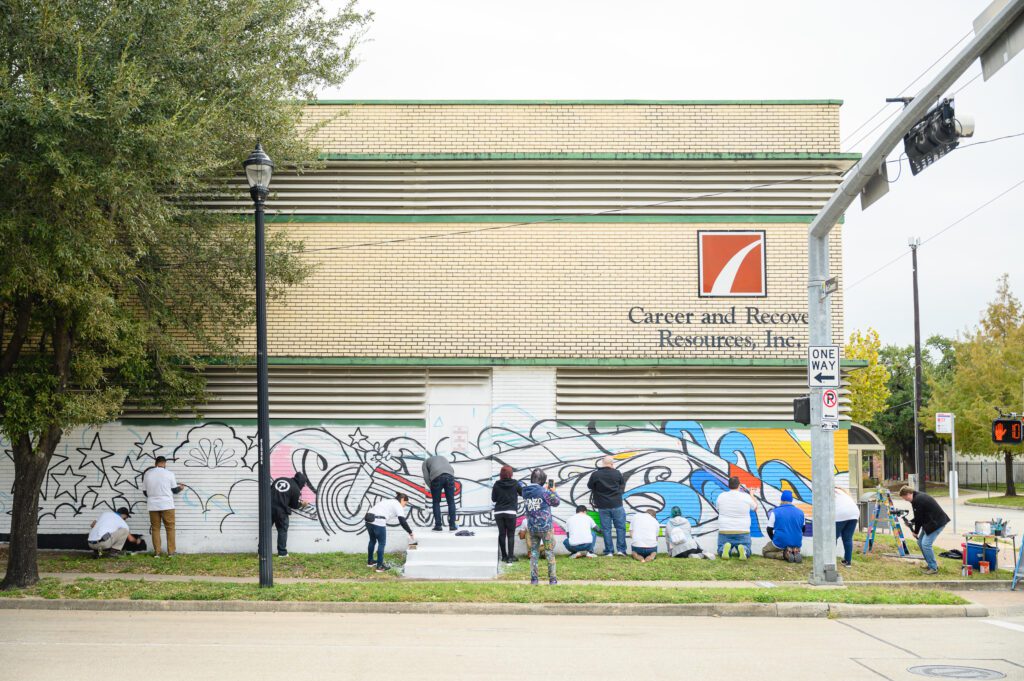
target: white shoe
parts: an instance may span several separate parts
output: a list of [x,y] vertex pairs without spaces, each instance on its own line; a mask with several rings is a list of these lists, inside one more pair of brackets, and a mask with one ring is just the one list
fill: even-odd
[[587,553],[586,556],[588,558],[596,558],[597,556],[596,554],[592,553]]
[[571,556],[572,559],[578,559],[584,556],[584,554],[582,553],[576,552],[578,553],[573,553]]
[[626,553],[622,552],[617,552],[613,555],[617,556],[626,557],[627,555]]

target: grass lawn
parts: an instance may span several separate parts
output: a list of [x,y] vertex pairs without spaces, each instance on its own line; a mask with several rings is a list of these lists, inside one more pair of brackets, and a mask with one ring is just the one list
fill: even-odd
[[937,483],[927,482],[927,492],[930,496],[937,497],[949,497],[949,489],[947,484],[943,483]]
[[[70,573],[106,573],[246,577],[256,577],[259,573],[258,559],[256,553],[208,554],[179,554],[172,558],[156,558],[149,554],[125,554],[118,558],[92,559],[90,552],[50,551],[39,551],[39,572]],[[396,572],[378,573],[366,567],[365,554],[327,553],[291,554],[285,558],[273,557],[274,576],[320,579],[355,579],[386,580],[399,578]],[[405,554],[388,554],[385,559],[392,565],[404,564]],[[0,567],[6,567],[7,547],[0,549]]]
[[1006,496],[980,497],[968,500],[964,503],[974,505],[988,505],[1003,506],[1009,508],[1017,508],[1024,509],[1024,496],[1012,496],[1014,497]]
[[1005,493],[1005,484],[1001,483],[991,483],[985,484],[977,483],[979,484],[965,485],[960,485],[960,489],[964,490],[981,491],[987,491],[1000,494]]
[[636,603],[813,602],[868,604],[966,604],[965,600],[954,594],[938,590],[871,587],[854,587],[843,589],[816,589],[801,587],[731,589],[688,589],[560,584],[555,587],[532,587],[527,585],[500,583],[430,582],[324,583],[280,584],[271,589],[260,589],[257,585],[202,582],[146,582],[126,579],[106,580],[78,579],[71,583],[45,578],[35,587],[19,591],[0,592],[0,597],[21,597],[32,596],[50,599],[207,600],[374,602],[542,603]]
[[[559,557],[558,574],[560,580],[602,580],[631,581],[664,580],[721,580],[806,581],[811,569],[811,558],[808,554],[800,565],[782,561],[765,559],[756,554],[744,562],[734,558],[729,560],[669,559],[662,554],[656,561],[642,564],[630,558],[616,558],[572,559]],[[882,553],[896,553],[896,541],[889,535],[878,535],[873,553],[866,555],[861,554],[863,535],[855,536],[855,549],[852,568],[839,568],[844,580],[861,581],[926,580],[930,581],[960,579],[961,562],[939,558],[939,574],[926,576],[918,566],[920,561],[886,557]],[[500,578],[506,580],[525,580],[529,578],[529,562],[521,558],[517,563],[506,567]],[[977,575],[971,579],[1006,578],[996,573]],[[912,553],[920,553],[915,541],[908,537],[908,546]]]
[[[629,558],[570,559],[559,555],[558,574],[562,581],[583,580],[647,581],[655,580],[696,581],[719,580],[805,581],[812,567],[809,555],[801,565],[753,556],[748,561],[730,560],[668,559],[663,556],[652,563],[641,564]],[[67,573],[150,574],[192,576],[258,577],[258,561],[255,554],[180,554],[173,558],[156,558],[148,554],[128,554],[119,558],[95,560],[86,552],[40,551],[39,572]],[[959,562],[940,558],[940,574],[932,576],[923,575],[916,562],[882,556],[896,551],[894,540],[888,535],[879,535],[873,553],[866,556],[860,553],[862,535],[856,536],[853,567],[841,569],[844,579],[858,581],[920,580],[959,579]],[[274,576],[316,579],[355,579],[377,581],[393,581],[399,579],[397,571],[377,573],[367,568],[364,554],[319,553],[315,554],[291,554],[285,559],[274,558]],[[505,568],[501,580],[528,580],[529,561],[521,558],[519,562]],[[397,565],[404,563],[404,554],[388,554],[388,562]],[[973,579],[998,579],[1000,575],[992,573],[988,575],[975,575]],[[6,548],[0,551],[0,570],[6,565]],[[911,539],[908,544],[913,553],[919,549]]]

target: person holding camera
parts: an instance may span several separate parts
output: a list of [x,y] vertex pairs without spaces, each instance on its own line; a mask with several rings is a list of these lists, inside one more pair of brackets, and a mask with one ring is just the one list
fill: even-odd
[[560,504],[560,500],[555,491],[554,481],[548,482],[546,473],[541,469],[534,469],[531,474],[530,484],[523,489],[522,494],[527,517],[527,530],[530,536],[531,585],[539,585],[538,566],[540,545],[543,543],[547,558],[549,585],[557,585],[555,556],[553,542],[553,517],[551,508]]
[[[415,537],[405,517],[405,508],[408,503],[408,496],[403,493],[397,493],[395,499],[385,499],[380,501],[371,508],[364,518],[369,537],[367,567],[375,567],[376,572],[386,572],[390,567],[384,563],[384,554],[387,538],[387,522],[396,518],[400,526],[407,532],[410,544],[415,544]],[[376,547],[376,561],[372,558]]]

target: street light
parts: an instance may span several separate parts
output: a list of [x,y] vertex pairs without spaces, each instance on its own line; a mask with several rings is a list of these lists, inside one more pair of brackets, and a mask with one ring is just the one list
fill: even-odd
[[255,209],[257,349],[258,433],[258,497],[259,529],[258,542],[260,587],[269,587],[273,586],[273,575],[271,549],[271,536],[269,423],[266,300],[264,205],[268,193],[274,165],[258,142],[256,147],[243,164]]

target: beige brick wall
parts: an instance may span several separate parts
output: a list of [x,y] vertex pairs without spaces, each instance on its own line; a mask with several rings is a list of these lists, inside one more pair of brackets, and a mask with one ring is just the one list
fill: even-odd
[[[442,238],[306,254],[317,267],[311,278],[269,309],[269,351],[272,356],[592,357],[660,358],[679,357],[805,357],[806,324],[746,324],[745,307],[752,306],[768,312],[806,312],[806,224],[726,225],[616,223],[539,225],[499,229]],[[697,229],[766,230],[768,298],[702,299],[697,296]],[[468,230],[495,225],[441,224],[276,224],[307,243],[307,248],[342,247],[397,238]],[[631,324],[626,316],[632,306],[659,311],[726,312],[736,305],[737,324],[676,326]],[[658,332],[663,327],[685,335],[751,336],[757,343],[756,349],[661,348]],[[762,344],[766,330],[794,338],[794,347],[770,350]],[[841,234],[838,227],[831,236],[832,274],[841,273]],[[840,343],[843,324],[841,298],[836,296],[833,311],[834,338]]]
[[308,106],[306,117],[308,124],[325,124],[317,134],[317,145],[327,153],[606,153],[680,152],[703,153],[728,152],[839,152],[839,104],[673,104],[593,105],[567,103],[526,105],[466,104],[349,104]]

